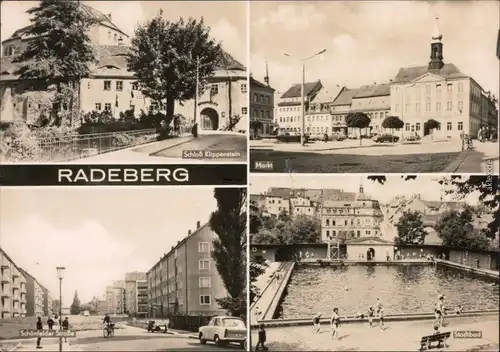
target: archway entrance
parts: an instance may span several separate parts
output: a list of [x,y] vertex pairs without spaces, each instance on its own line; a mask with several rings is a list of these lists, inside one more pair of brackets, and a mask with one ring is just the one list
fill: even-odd
[[367,260],[374,260],[375,256],[375,250],[373,248],[369,248],[366,253],[366,256]]
[[430,134],[431,132],[428,126],[428,124],[426,121],[424,124],[424,136],[426,136]]
[[217,130],[219,127],[219,117],[217,111],[212,108],[205,108],[200,112],[201,118],[201,129],[206,130]]

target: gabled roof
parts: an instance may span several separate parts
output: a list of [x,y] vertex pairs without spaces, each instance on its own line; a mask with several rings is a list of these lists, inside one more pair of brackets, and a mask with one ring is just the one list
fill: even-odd
[[252,77],[252,75],[250,75],[250,86],[256,86],[261,88],[265,88],[273,91],[274,93],[275,89],[264,83]]
[[292,192],[290,188],[286,188],[270,187],[266,193],[265,195],[269,197],[278,197],[287,199],[290,198]]
[[342,88],[337,86],[332,86],[334,87],[328,87],[330,88],[323,87],[314,98],[315,99],[311,102],[314,103],[330,103],[334,101],[340,93],[342,90]]
[[381,238],[373,236],[369,236],[371,237],[361,237],[352,239],[348,239],[346,242],[346,244],[362,244],[366,242],[377,242],[380,244],[386,244],[390,245],[395,244],[391,241],[385,240]]
[[447,63],[439,70],[429,70],[428,65],[424,66],[408,67],[400,69],[393,82],[394,83],[405,83],[413,81],[427,73],[431,73],[446,79],[457,78],[470,78],[463,73],[453,64]]
[[331,105],[335,106],[346,105],[351,105],[353,97],[361,90],[359,89],[351,89],[344,87],[340,93],[338,95]]
[[385,83],[383,84],[376,84],[363,86],[360,88],[355,96],[353,96],[353,99],[360,98],[364,98],[382,96],[389,96],[390,94],[390,83]]
[[[321,82],[319,79],[318,81],[312,82],[308,82],[304,84],[304,96],[308,96],[315,93],[316,92],[323,87]],[[287,98],[300,98],[301,94],[301,84],[295,84],[286,91],[281,97],[282,99]]]

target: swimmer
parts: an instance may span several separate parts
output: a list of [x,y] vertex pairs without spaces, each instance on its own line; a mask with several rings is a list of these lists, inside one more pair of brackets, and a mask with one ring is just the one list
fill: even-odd
[[340,339],[339,333],[340,319],[339,312],[338,308],[333,308],[332,313],[331,321],[332,335],[332,340],[337,334],[337,339]]
[[313,318],[313,331],[316,331],[314,332],[319,333],[320,329],[320,325],[321,313],[317,313]]
[[438,302],[437,302],[434,310],[435,316],[435,320],[433,324],[433,325],[437,325],[441,327],[443,326],[444,318],[444,310],[445,312],[444,303],[444,295],[439,295]]
[[455,310],[455,314],[459,315],[462,314],[462,306],[460,303],[456,308]]
[[380,328],[383,330],[385,329],[384,320],[384,309],[382,308],[380,308],[379,315],[380,324]]
[[376,309],[376,314],[379,315],[381,310],[382,310],[383,305],[382,304],[382,303],[379,298],[376,298],[376,305],[375,303]]
[[367,315],[368,315],[369,326],[372,327],[373,325],[373,318],[375,314],[375,312],[373,308],[374,307],[369,307]]

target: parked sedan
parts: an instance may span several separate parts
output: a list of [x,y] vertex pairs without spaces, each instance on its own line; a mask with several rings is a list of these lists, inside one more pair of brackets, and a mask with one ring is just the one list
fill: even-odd
[[397,142],[399,141],[399,137],[388,134],[383,134],[373,137],[373,141],[377,142],[375,143],[392,142]]
[[208,325],[200,327],[198,337],[201,344],[206,344],[207,341],[212,341],[219,345],[231,343],[238,343],[242,349],[246,348],[246,341],[247,329],[243,320],[237,317],[223,316],[217,316],[212,318]]

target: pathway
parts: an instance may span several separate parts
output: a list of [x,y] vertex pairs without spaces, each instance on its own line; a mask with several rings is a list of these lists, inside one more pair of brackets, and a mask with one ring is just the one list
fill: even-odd
[[494,278],[499,278],[499,271],[492,270],[484,268],[476,268],[471,266],[465,265],[451,261],[447,260],[439,259],[435,259],[436,262],[441,264],[458,268],[468,271],[470,271],[483,274]]

